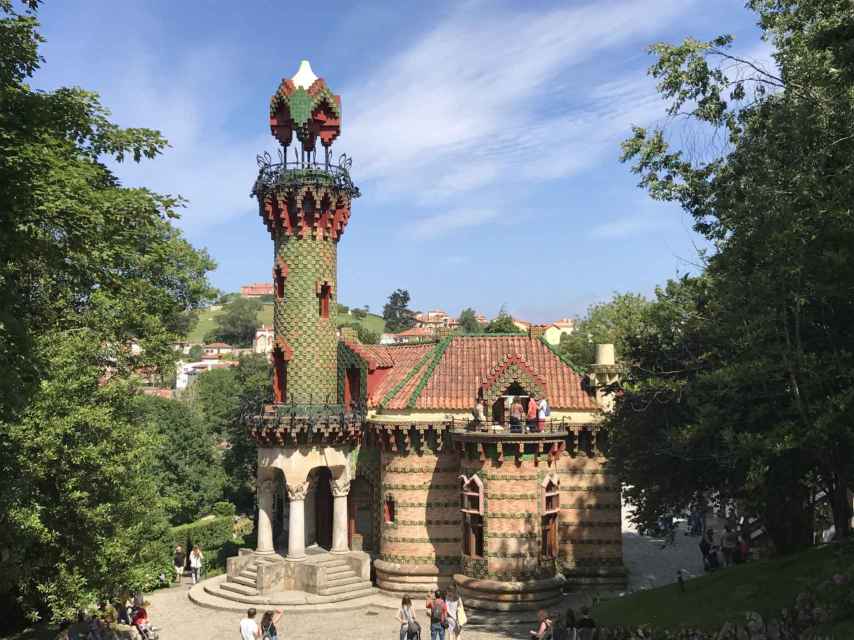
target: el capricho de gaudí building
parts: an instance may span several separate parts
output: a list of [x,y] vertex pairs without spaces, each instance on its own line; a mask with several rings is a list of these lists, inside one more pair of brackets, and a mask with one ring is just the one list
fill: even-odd
[[[273,402],[250,421],[249,436],[257,443],[258,503],[257,547],[228,560],[228,574],[205,588],[213,594],[248,603],[309,604],[357,598],[376,591],[421,598],[426,591],[455,584],[470,608],[497,610],[537,609],[557,602],[563,589],[614,589],[624,585],[619,481],[605,467],[603,433],[598,428],[609,399],[597,390],[616,376],[612,345],[598,345],[596,365],[586,374],[579,373],[532,328],[528,335],[438,335],[433,342],[385,346],[361,344],[351,331],[336,332],[337,250],[360,192],[350,177],[350,160],[331,151],[342,124],[342,102],[304,60],[295,76],[282,82],[270,101],[270,129],[281,146],[278,160],[259,156],[260,171],[253,192],[274,247],[270,263],[274,286]],[[549,415],[527,424],[513,420],[513,404],[546,398]]]

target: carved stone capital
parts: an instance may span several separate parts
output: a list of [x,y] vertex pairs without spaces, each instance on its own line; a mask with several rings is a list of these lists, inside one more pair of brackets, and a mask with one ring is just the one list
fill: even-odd
[[286,486],[288,494],[289,500],[294,501],[304,501],[311,487],[311,483],[307,481],[306,482],[295,484],[288,483]]
[[350,485],[350,480],[345,478],[336,479],[332,478],[330,481],[331,490],[333,497],[343,497],[349,495]]

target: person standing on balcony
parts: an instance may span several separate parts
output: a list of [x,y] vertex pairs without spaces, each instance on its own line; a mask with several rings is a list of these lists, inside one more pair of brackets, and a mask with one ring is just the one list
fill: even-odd
[[550,416],[550,409],[548,400],[544,397],[539,400],[537,411],[538,429],[541,433],[544,429],[545,423],[546,418]]
[[514,397],[510,412],[510,431],[518,433],[522,431],[522,422],[525,411],[519,397]]
[[533,395],[528,399],[527,412],[527,419],[526,424],[528,432],[533,432],[537,430],[537,419],[538,407],[536,399]]

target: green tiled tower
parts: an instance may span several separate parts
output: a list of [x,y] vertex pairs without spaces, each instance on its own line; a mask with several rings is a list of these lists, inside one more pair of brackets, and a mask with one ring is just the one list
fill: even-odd
[[[302,406],[339,405],[337,373],[337,341],[335,319],[337,288],[337,244],[349,218],[351,200],[360,194],[349,177],[349,160],[343,155],[337,165],[331,162],[331,144],[340,132],[340,98],[330,91],[323,80],[314,75],[307,61],[303,61],[296,75],[283,81],[270,102],[270,121],[272,133],[282,146],[278,163],[273,163],[268,154],[259,158],[260,172],[253,191],[258,200],[260,213],[274,241],[273,274],[275,299],[274,318],[275,343],[273,351],[274,383],[275,403]],[[323,159],[317,160],[317,140],[324,151]],[[296,138],[291,160],[286,160],[295,134]]]

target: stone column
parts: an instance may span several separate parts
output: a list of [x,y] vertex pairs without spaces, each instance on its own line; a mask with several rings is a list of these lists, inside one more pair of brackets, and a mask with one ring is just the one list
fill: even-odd
[[307,481],[300,484],[287,484],[290,508],[289,509],[288,550],[287,559],[291,561],[300,561],[305,559],[305,499],[310,486]]
[[273,540],[272,513],[273,509],[273,501],[275,490],[275,481],[269,478],[258,481],[258,525],[256,554],[273,554],[275,551]]
[[333,498],[333,521],[332,544],[331,553],[345,553],[349,552],[348,538],[348,528],[347,497],[349,493],[350,485],[350,479],[340,478],[342,479],[331,479],[330,481]]

